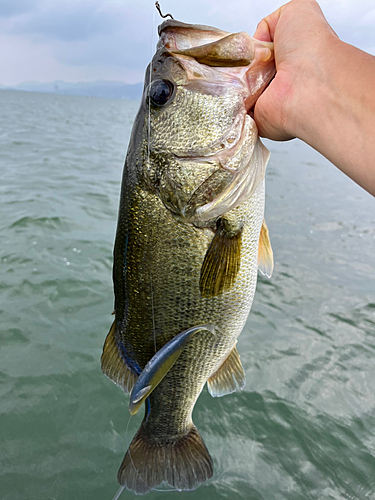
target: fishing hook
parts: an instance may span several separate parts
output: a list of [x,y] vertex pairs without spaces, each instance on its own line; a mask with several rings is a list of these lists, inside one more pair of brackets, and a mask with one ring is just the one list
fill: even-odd
[[172,15],[169,13],[168,13],[164,15],[162,13],[160,5],[158,1],[156,1],[155,4],[155,6],[159,13],[162,18],[166,18],[166,17],[170,16],[171,19],[174,19]]

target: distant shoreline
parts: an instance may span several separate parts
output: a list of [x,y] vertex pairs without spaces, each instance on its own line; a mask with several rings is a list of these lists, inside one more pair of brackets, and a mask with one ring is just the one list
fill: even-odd
[[28,82],[22,83],[15,86],[10,86],[0,85],[0,90],[11,91],[17,91],[41,93],[56,95],[79,96],[86,97],[107,98],[116,99],[139,100],[142,94],[143,83],[129,84],[121,82],[100,81],[94,82],[87,82],[71,83],[59,81],[50,83]]

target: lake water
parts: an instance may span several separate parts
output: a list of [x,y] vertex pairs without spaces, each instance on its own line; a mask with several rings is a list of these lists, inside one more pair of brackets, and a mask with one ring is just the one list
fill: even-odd
[[[102,346],[112,320],[113,296],[111,277],[112,255],[122,169],[131,127],[138,106],[137,102],[0,91],[0,330],[0,496],[2,500],[111,500],[118,488],[116,474],[128,444],[143,416],[129,418],[127,396],[101,373],[99,361]],[[222,398],[212,398],[205,388],[197,403],[193,417],[214,460],[214,478],[191,493],[168,492],[169,500],[214,500],[218,499],[283,500],[374,499],[375,491],[375,200],[299,140],[281,144],[267,142],[272,154],[266,177],[266,217],[275,256],[275,269],[271,280],[260,278],[252,310],[238,344],[247,379],[245,390]],[[148,499],[165,499],[166,493],[156,491],[149,494]],[[121,498],[134,498],[126,490]]]

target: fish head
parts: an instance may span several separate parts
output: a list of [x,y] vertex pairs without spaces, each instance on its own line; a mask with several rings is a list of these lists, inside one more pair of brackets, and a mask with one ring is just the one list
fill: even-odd
[[264,176],[267,153],[261,148],[257,155],[263,159],[250,166],[258,138],[256,126],[250,110],[275,73],[273,44],[252,39],[246,32],[232,33],[205,26],[185,24],[174,20],[167,20],[159,28],[159,39],[155,56],[147,69],[140,113],[143,129],[143,175],[149,187],[157,191],[165,205],[174,213],[194,223],[204,224],[236,206],[255,189]]

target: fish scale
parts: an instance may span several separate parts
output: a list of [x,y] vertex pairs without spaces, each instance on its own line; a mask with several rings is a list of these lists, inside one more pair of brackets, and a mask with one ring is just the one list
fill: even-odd
[[[234,103],[239,102],[239,96],[233,92],[228,92],[223,96],[216,97],[209,95],[205,98],[192,91],[183,89],[180,96],[176,97],[176,102],[171,105],[173,113],[177,112],[182,107],[188,111],[180,119],[177,128],[171,112],[171,119],[166,121],[160,116],[151,114],[152,118],[151,135],[153,130],[158,129],[162,126],[165,134],[172,130],[169,139],[169,148],[175,155],[187,153],[191,150],[195,150],[198,155],[212,154],[221,150],[220,142],[224,135],[224,132],[230,128],[232,124],[232,118],[225,113],[229,105],[233,107]],[[155,150],[165,150],[165,140],[160,134],[152,140],[151,147]],[[195,124],[192,134],[191,126],[192,120]]]

